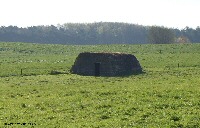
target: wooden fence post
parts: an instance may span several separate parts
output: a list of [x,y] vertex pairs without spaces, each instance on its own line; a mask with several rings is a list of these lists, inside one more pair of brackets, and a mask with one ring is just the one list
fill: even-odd
[[23,74],[23,69],[21,69],[21,77]]

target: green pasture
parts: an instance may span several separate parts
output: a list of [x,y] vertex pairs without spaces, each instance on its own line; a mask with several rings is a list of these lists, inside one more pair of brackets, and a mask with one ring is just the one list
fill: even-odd
[[[0,42],[0,127],[28,127],[55,128],[53,127],[70,128],[123,128],[131,127],[140,128],[147,128],[151,127],[156,128],[200,128],[200,48],[200,44],[180,44],[154,45],[150,44],[140,45],[62,45],[22,43],[14,43]],[[93,52],[120,52],[129,53],[135,55],[139,61],[145,73],[141,74],[124,77],[102,77],[82,76],[70,74],[69,70],[78,54],[81,52]],[[54,70],[64,73],[57,75],[49,75]]]

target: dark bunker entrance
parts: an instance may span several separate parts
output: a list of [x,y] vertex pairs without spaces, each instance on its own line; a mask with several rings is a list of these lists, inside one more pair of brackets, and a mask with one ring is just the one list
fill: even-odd
[[100,62],[96,62],[94,63],[95,65],[95,76],[100,76]]

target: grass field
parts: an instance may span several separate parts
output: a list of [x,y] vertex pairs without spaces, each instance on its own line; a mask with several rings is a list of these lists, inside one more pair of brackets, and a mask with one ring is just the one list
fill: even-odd
[[[87,128],[89,127],[100,128],[104,127],[109,128],[113,127],[118,128],[134,127],[138,128],[142,127],[191,128],[200,128],[200,61],[200,44],[190,44],[146,45],[84,45],[80,46],[76,45],[57,45],[22,43],[10,43],[2,42],[0,45],[0,106],[0,127],[7,127],[11,125],[14,127],[45,127],[58,127]],[[95,77],[74,75],[68,72],[78,54],[85,51],[106,52],[123,52],[133,54],[137,57],[145,73],[138,75],[134,75],[126,77]],[[49,75],[52,70],[63,72],[63,74],[57,75]]]

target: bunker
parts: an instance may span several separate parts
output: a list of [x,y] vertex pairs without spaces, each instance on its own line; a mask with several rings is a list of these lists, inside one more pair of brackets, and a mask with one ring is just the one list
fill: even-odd
[[73,66],[71,68],[70,72],[74,74],[82,75],[87,76],[123,76],[135,74],[142,73],[142,69],[137,59],[134,55],[121,53],[99,53],[83,52],[85,53],[80,53],[76,59]]

